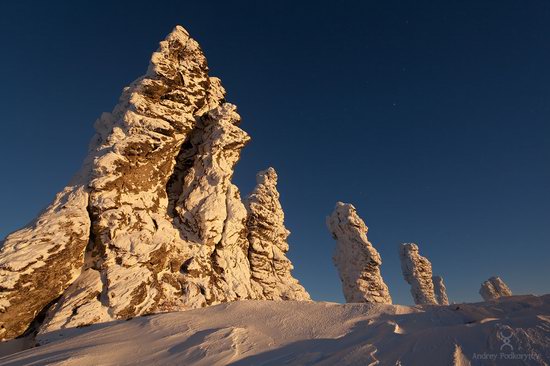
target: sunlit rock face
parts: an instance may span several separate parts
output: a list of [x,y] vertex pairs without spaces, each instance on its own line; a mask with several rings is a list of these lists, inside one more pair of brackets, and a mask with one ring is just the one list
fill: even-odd
[[391,304],[392,300],[387,286],[383,280],[380,271],[382,261],[380,255],[367,238],[368,229],[364,222],[358,215],[353,205],[338,202],[331,216],[327,217],[327,226],[336,242],[333,258],[334,263],[338,271],[342,284],[344,296],[348,303],[362,302]]
[[401,245],[400,250],[400,256],[402,272],[405,280],[411,287],[411,293],[415,304],[438,304],[434,291],[434,286],[432,278],[432,267],[429,260],[419,254],[419,250],[417,245],[413,243],[406,243]]
[[37,329],[41,332],[157,312],[190,309],[240,299],[273,298],[307,299],[307,294],[290,275],[290,262],[282,255],[272,262],[280,271],[263,277],[275,288],[296,288],[283,296],[281,290],[269,298],[252,278],[258,267],[251,269],[247,228],[247,211],[237,187],[230,182],[241,151],[250,138],[239,126],[240,119],[235,106],[225,101],[225,92],[219,79],[209,76],[206,60],[198,43],[179,25],[162,42],[152,57],[146,74],[124,89],[118,104],[111,113],[104,113],[95,123],[96,134],[92,140],[82,169],[54,201],[31,225],[8,236],[0,254],[0,338],[7,339],[20,335],[27,329]]
[[509,288],[500,277],[492,277],[483,282],[479,291],[480,294],[485,301],[495,300],[501,297],[512,296],[512,292]]
[[256,178],[257,184],[253,191],[246,199],[246,204],[248,211],[247,229],[250,246],[249,251],[249,258],[253,285],[256,293],[260,294],[261,298],[272,300],[310,300],[309,294],[305,290],[291,274],[293,267],[286,255],[289,249],[287,239],[290,233],[284,225],[284,213],[279,200],[279,193],[277,189],[277,175],[273,167],[258,173]]
[[433,284],[434,288],[434,292],[436,300],[439,305],[449,305],[449,300],[447,294],[446,287],[444,283],[443,278],[440,276],[433,276],[432,279]]
[[52,204],[43,211],[34,222],[27,227],[9,235],[5,240],[0,255],[0,339],[9,339],[23,334],[34,320],[42,315],[43,309],[59,297],[68,286],[78,277],[84,262],[84,251],[89,242],[90,226],[90,219],[87,211],[89,191],[84,184],[76,182],[57,194]]

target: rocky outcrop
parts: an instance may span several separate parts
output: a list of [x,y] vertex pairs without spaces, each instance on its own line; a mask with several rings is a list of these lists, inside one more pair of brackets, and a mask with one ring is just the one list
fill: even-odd
[[291,276],[292,265],[285,253],[290,249],[287,240],[290,233],[284,225],[284,213],[279,200],[279,193],[277,189],[277,175],[273,167],[260,172],[256,176],[257,185],[246,201],[248,213],[247,227],[248,231],[248,239],[250,244],[248,255],[250,263],[252,282],[256,293],[260,294],[261,298],[272,300],[310,300],[309,295],[296,279]]
[[401,245],[400,250],[400,256],[402,272],[406,282],[411,285],[411,293],[415,304],[438,304],[434,292],[434,286],[432,280],[432,268],[431,264],[427,258],[420,256],[418,246],[413,243],[406,243]]
[[90,222],[87,210],[88,200],[88,190],[82,184],[67,187],[56,196],[54,201],[31,225],[8,236],[4,242],[0,257],[0,339],[9,339],[21,335],[49,304],[60,296],[79,274],[84,262],[84,250],[89,242]]
[[[89,147],[89,153],[79,174],[32,225],[7,237],[0,255],[0,313],[1,337],[5,339],[20,335],[32,324],[42,332],[162,311],[181,310],[241,299],[267,298],[263,292],[258,292],[251,276],[247,230],[247,212],[237,187],[231,183],[234,168],[249,137],[239,126],[240,119],[235,106],[226,102],[220,80],[209,76],[206,60],[199,46],[182,27],[176,27],[153,54],[146,74],[124,89],[118,104],[111,113],[105,113],[95,122],[96,133]],[[269,280],[278,285],[283,280],[286,287],[290,280],[273,273]]]
[[434,290],[435,297],[438,304],[441,305],[449,305],[449,302],[446,290],[446,286],[445,285],[442,277],[440,276],[433,276],[432,279]]
[[327,219],[327,226],[336,242],[336,246],[333,257],[334,264],[337,268],[342,284],[344,296],[348,303],[365,302],[391,304],[392,300],[387,286],[383,280],[380,271],[382,261],[379,254],[369,241],[367,237],[368,228],[358,215],[353,205],[338,202],[333,213]]
[[512,296],[512,292],[506,284],[498,277],[492,277],[483,282],[479,291],[480,294],[485,301],[489,301],[499,299],[497,298],[508,296]]

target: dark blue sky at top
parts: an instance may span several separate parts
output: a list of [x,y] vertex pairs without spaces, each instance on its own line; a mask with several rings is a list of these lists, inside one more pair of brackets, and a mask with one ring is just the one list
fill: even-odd
[[245,196],[255,186],[255,172],[272,165],[279,173],[279,185],[287,225],[292,232],[289,255],[295,266],[295,274],[317,300],[342,301],[340,284],[330,258],[335,244],[325,226],[325,218],[339,200],[353,203],[369,227],[369,238],[383,257],[382,272],[396,303],[411,303],[410,293],[401,275],[397,251],[400,242],[416,242],[433,264],[434,272],[445,277],[451,301],[477,301],[480,282],[492,275],[500,275],[516,293],[549,293],[550,270],[550,3],[546,1],[477,1],[355,1],[329,2],[129,1],[3,2],[0,6],[1,73],[0,238],[30,221],[69,180],[80,165],[93,132],[92,123],[103,111],[111,111],[123,87],[145,72],[151,52],[176,24],[182,24],[200,43],[208,59],[212,75],[220,77],[228,92],[227,99],[238,106],[244,128],[254,139],[244,150],[233,179]]

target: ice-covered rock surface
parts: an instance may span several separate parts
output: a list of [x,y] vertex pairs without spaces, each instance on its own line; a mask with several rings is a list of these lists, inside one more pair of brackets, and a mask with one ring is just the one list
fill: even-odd
[[310,300],[309,294],[305,290],[291,274],[293,267],[290,261],[286,256],[289,246],[287,239],[291,232],[284,225],[284,213],[279,200],[279,193],[277,189],[277,175],[275,170],[271,167],[266,170],[259,172],[256,177],[257,184],[252,193],[247,197],[246,204],[248,212],[247,228],[250,246],[249,251],[249,258],[253,285],[256,293],[262,294],[262,299],[277,300]]
[[[206,60],[198,44],[183,28],[177,26],[153,53],[147,73],[124,89],[119,102],[111,113],[104,113],[95,123],[96,134],[90,143],[89,152],[81,170],[68,187],[58,194],[53,203],[31,225],[8,236],[0,254],[0,338],[7,339],[20,335],[33,323],[43,333],[58,329],[158,312],[189,309],[240,299],[266,298],[264,292],[257,292],[251,279],[247,230],[247,212],[237,187],[231,183],[234,168],[249,137],[239,126],[240,119],[235,106],[225,101],[225,93],[219,79],[209,76]],[[276,264],[282,264],[283,278],[277,273],[265,274],[265,280],[275,287],[283,280],[283,288],[294,282],[288,271],[290,263],[280,252]]]
[[433,276],[432,279],[433,284],[434,288],[434,292],[437,303],[441,305],[447,305],[449,304],[449,300],[447,294],[446,287],[444,283],[443,278],[440,276]]
[[368,229],[364,222],[358,215],[353,205],[338,202],[331,216],[327,217],[327,226],[336,242],[333,258],[334,263],[337,268],[342,284],[344,296],[348,303],[361,302],[391,304],[392,300],[387,286],[383,280],[380,270],[382,262],[380,255],[367,238]]
[[505,296],[511,296],[512,292],[509,288],[500,277],[492,277],[487,280],[483,282],[479,291],[480,294],[485,301],[495,300],[496,299]]
[[79,366],[98,365],[185,365],[189,366],[248,365],[326,365],[392,365],[422,366],[439,365],[463,366],[468,365],[496,366],[506,365],[548,365],[550,361],[550,295],[542,296],[512,296],[485,303],[413,307],[379,304],[342,304],[292,301],[282,302],[252,300],[228,303],[189,311],[168,313],[92,325],[87,327],[64,329],[41,335],[40,346],[17,353],[24,345],[15,340],[0,344],[0,354],[13,353],[0,358],[0,366],[49,365]]
[[419,250],[417,245],[413,243],[406,243],[401,245],[400,250],[400,256],[402,272],[406,282],[411,285],[411,293],[415,304],[437,304],[436,298],[434,292],[434,286],[432,278],[432,266],[428,259],[419,254]]

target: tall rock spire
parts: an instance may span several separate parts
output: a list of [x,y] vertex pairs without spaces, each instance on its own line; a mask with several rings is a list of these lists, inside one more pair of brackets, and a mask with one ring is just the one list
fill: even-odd
[[400,256],[402,272],[406,282],[411,285],[411,293],[415,304],[438,304],[438,303],[435,297],[434,288],[432,277],[432,267],[429,260],[419,254],[419,250],[417,245],[413,243],[406,243],[401,245],[400,250]]
[[358,215],[353,205],[338,202],[331,216],[327,217],[327,226],[336,242],[333,258],[334,263],[338,270],[342,283],[344,296],[347,302],[365,302],[391,304],[392,300],[387,286],[383,280],[380,271],[382,261],[380,255],[368,240],[367,235],[368,228]]
[[[209,76],[206,60],[197,42],[181,27],[177,26],[162,42],[152,57],[146,74],[124,89],[118,104],[111,113],[104,113],[95,123],[96,133],[90,144],[89,153],[80,172],[33,224],[8,236],[0,253],[0,338],[7,339],[20,335],[28,328],[38,328],[41,332],[157,312],[189,309],[231,300],[266,297],[254,290],[248,256],[249,244],[246,232],[246,210],[236,186],[231,183],[234,167],[250,137],[238,127],[240,119],[235,106],[225,102],[225,93],[219,79]],[[273,277],[275,283],[284,279]]]
[[246,201],[248,212],[247,228],[250,246],[248,254],[251,267],[252,283],[257,293],[263,298],[271,300],[310,300],[309,294],[291,274],[293,266],[286,256],[289,246],[287,240],[290,233],[284,225],[284,213],[279,200],[279,193],[277,189],[277,175],[273,167],[260,172],[256,176],[257,185]]

